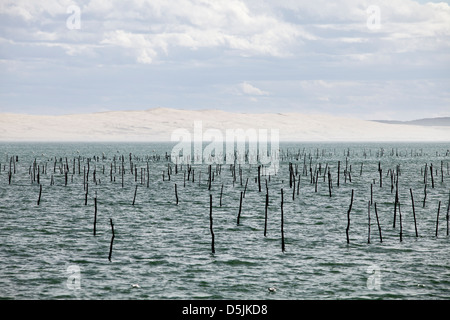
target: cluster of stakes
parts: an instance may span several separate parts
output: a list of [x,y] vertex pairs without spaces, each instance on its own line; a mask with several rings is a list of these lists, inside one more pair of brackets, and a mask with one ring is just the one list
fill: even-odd
[[[103,179],[115,184],[117,178],[122,189],[127,181],[134,181],[135,186],[133,198],[130,204],[135,205],[138,186],[150,188],[151,170],[159,171],[161,181],[174,184],[174,206],[179,204],[178,185],[195,182],[202,183],[201,170],[206,168],[207,178],[203,183],[208,185],[209,199],[209,214],[211,241],[211,251],[215,254],[215,239],[213,225],[213,195],[210,190],[217,176],[221,176],[223,168],[227,168],[231,177],[228,181],[241,187],[239,206],[237,210],[237,226],[240,222],[243,203],[250,178],[243,176],[245,165],[250,169],[245,171],[250,173],[259,193],[265,193],[264,218],[264,237],[267,231],[267,215],[269,203],[269,189],[272,175],[267,173],[267,166],[258,163],[250,165],[247,161],[251,155],[245,153],[242,164],[235,158],[232,164],[209,164],[195,165],[190,161],[175,162],[167,152],[163,154],[156,154],[141,156],[131,154],[108,157],[104,154],[100,156],[85,157],[80,155],[69,157],[43,157],[38,161],[35,157],[31,164],[25,164],[31,185],[39,185],[39,193],[37,197],[37,206],[41,205],[44,180],[52,187],[57,181],[64,186],[71,184],[76,176],[83,177],[84,206],[88,204],[89,184],[100,185]],[[326,187],[329,197],[333,197],[333,189],[343,184],[352,184],[352,174],[361,176],[363,172],[364,162],[357,163],[359,171],[352,170],[350,149],[346,149],[339,161],[335,151],[317,149],[311,150],[279,150],[268,155],[279,164],[278,172],[288,169],[289,185],[281,185],[279,205],[281,224],[280,236],[281,240],[281,251],[285,251],[283,208],[288,189],[294,199],[299,196],[301,181],[311,186],[310,190],[317,193],[320,180]],[[373,201],[373,189],[375,184],[382,189],[384,183],[393,195],[393,227],[399,226],[399,238],[402,242],[402,216],[399,198],[399,177],[403,171],[399,164],[384,171],[383,160],[387,157],[425,157],[422,150],[411,150],[402,152],[392,149],[389,154],[382,148],[372,154],[372,150],[362,150],[359,158],[378,157],[378,181],[373,180],[370,186],[370,199],[367,204],[368,212],[368,244],[371,239],[371,207],[375,213],[379,237],[379,242],[383,241],[377,208],[377,203]],[[424,189],[421,204],[425,207],[427,199],[427,188],[445,187],[444,181],[449,174],[449,150],[440,155],[439,165],[423,163],[420,173]],[[20,160],[18,155],[7,156],[4,163],[0,165],[0,172],[5,181],[10,185],[14,183]],[[350,243],[349,233],[355,189],[351,188],[350,203],[347,211],[346,242]],[[419,236],[416,217],[413,189],[409,188],[413,212],[415,236]],[[115,237],[113,220],[109,219],[112,234],[108,258],[111,262],[114,237]],[[96,236],[97,212],[97,194],[94,194],[94,212],[93,235]],[[449,235],[449,224],[450,192],[446,210],[446,234]],[[439,219],[442,201],[439,201],[436,220],[435,236],[438,237]],[[223,181],[216,188],[220,189],[219,204],[221,208],[224,185]],[[327,155],[334,160],[321,162]],[[133,178],[127,179],[126,175],[131,175]],[[272,179],[278,174],[274,172]],[[387,184],[382,178],[388,179]]]

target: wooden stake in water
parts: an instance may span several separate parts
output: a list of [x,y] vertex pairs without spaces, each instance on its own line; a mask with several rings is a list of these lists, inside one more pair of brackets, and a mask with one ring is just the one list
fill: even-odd
[[373,204],[373,184],[371,184],[371,197],[370,204]]
[[222,183],[220,195],[220,208],[222,205],[222,201],[223,187],[223,183]]
[[93,231],[93,235],[96,236],[96,228],[97,212],[97,198],[95,195],[94,200],[94,209],[95,207],[94,216],[94,222]]
[[[211,181],[212,177],[211,176],[212,172],[212,168],[211,165],[209,165],[208,170],[209,175],[208,182],[208,190],[212,189],[211,188]],[[177,202],[178,204],[178,201]]]
[[215,238],[213,230],[213,226],[212,209],[212,196],[210,193],[210,229],[212,240],[211,244],[211,248],[213,255],[215,252]]
[[370,209],[371,203],[369,200],[368,205],[368,244],[370,244],[370,226],[371,228],[370,223],[371,219],[370,218]]
[[261,192],[261,182],[260,177],[261,171],[261,167],[259,164],[258,169],[258,184],[259,192]]
[[450,192],[449,194],[449,200],[447,208],[446,218],[447,226],[447,231],[446,233],[448,237],[449,234],[449,218],[450,202]]
[[331,175],[329,167],[328,170],[328,185],[329,193],[329,197],[332,197],[332,193],[331,189],[332,191],[331,182]]
[[434,183],[433,170],[433,166],[434,165],[430,164],[430,170],[432,182],[432,187],[434,190]]
[[88,189],[89,184],[87,183],[86,182],[86,186],[85,199],[85,205],[87,205],[88,191],[89,187]]
[[242,206],[243,192],[241,192],[240,199],[239,211],[237,219],[237,225],[239,225],[240,218]]
[[136,184],[135,189],[132,205],[134,206],[135,204],[136,195],[138,186]]
[[268,207],[269,195],[267,191],[265,201],[265,215],[264,232],[264,237],[266,237],[267,229],[267,219]]
[[379,162],[378,167],[378,169],[380,177],[380,189],[382,186],[382,175],[381,162]]
[[439,217],[440,211],[441,201],[439,201],[437,216],[436,223],[436,230],[435,235],[437,238],[438,234],[438,229]]
[[412,190],[412,188],[410,188],[411,199],[412,203],[413,215],[414,220],[415,230],[416,237],[418,237],[418,233],[416,219],[415,211],[414,200]]
[[178,198],[177,189],[177,185],[175,182],[175,191],[176,201],[176,205],[178,205]]
[[337,185],[339,188],[340,174],[340,161],[338,161],[338,172],[337,181]]
[[40,188],[39,195],[37,203],[38,207],[40,204],[41,197],[42,191],[42,184],[40,184]]
[[296,187],[295,182],[295,175],[292,175],[293,187],[292,199],[294,202],[295,198],[295,191]]
[[423,207],[425,208],[427,193],[427,186],[425,183],[424,192]]
[[286,251],[285,250],[284,232],[284,219],[283,206],[284,200],[283,193],[283,189],[281,189],[281,240],[282,252]]
[[114,229],[114,225],[111,217],[110,219],[110,223],[112,231],[112,235],[110,245],[110,247],[108,259],[111,263],[111,258],[113,246],[113,242],[115,237]]
[[398,206],[399,217],[400,229],[400,234],[399,232],[400,238],[400,242],[402,242],[402,218],[400,206],[400,202],[397,202]]
[[379,231],[380,242],[382,242],[382,238],[381,227],[380,225],[378,216],[376,203],[374,203],[375,212],[377,221],[377,223]]
[[245,185],[243,197],[245,198],[245,196],[247,188],[248,182],[248,177],[246,180],[246,184]]
[[394,215],[393,224],[393,228],[395,228],[396,222],[396,214],[397,210],[398,196],[398,187],[396,190],[394,205]]
[[350,219],[350,214],[352,207],[353,203],[354,191],[352,188],[351,201],[347,214],[347,222],[346,233],[347,243],[349,243],[349,235]]

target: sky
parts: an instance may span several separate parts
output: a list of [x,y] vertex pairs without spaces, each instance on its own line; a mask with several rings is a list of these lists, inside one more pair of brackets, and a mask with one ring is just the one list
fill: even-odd
[[450,115],[450,1],[376,0],[305,1],[299,0],[138,0],[122,1],[86,0],[70,1],[0,0],[0,112],[51,115],[99,112],[118,110],[143,110],[159,107],[193,110],[216,109],[233,112],[258,113],[298,112],[308,114],[325,114],[363,119],[409,120]]

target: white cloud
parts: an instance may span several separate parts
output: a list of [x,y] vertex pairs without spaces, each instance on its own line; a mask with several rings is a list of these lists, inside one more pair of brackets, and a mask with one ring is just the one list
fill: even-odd
[[244,82],[239,85],[240,90],[244,93],[244,94],[254,96],[261,96],[268,95],[269,93],[258,88],[246,82]]
[[[98,104],[96,93],[91,92],[93,85],[105,97],[112,97],[110,103],[127,104],[129,97],[135,98],[135,104],[204,107],[226,107],[258,101],[258,108],[329,108],[325,111],[367,113],[374,104],[381,110],[416,108],[416,112],[427,112],[431,103],[438,113],[448,107],[448,78],[450,63],[450,6],[445,3],[420,3],[410,0],[343,0],[332,2],[325,0],[308,1],[288,0],[230,0],[226,1],[208,0],[75,0],[42,1],[28,0],[0,0],[0,71],[4,75],[0,95],[2,106],[20,101],[21,105],[43,104],[65,92],[72,92],[73,104]],[[81,30],[69,30],[66,26],[67,8],[74,4],[80,6]],[[369,30],[366,23],[368,18],[367,8],[372,4],[380,7],[381,29]],[[62,87],[61,78],[69,79],[79,77],[53,95],[39,87],[44,80],[46,88]],[[427,87],[422,80],[426,78],[437,87]],[[406,85],[400,82],[406,79],[419,80]],[[54,102],[58,107],[65,97]],[[97,65],[102,65],[104,70],[98,71]],[[79,88],[86,88],[80,95]]]

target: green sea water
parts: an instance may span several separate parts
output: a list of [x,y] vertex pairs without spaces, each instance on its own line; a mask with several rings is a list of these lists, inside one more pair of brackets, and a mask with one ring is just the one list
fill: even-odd
[[[450,239],[447,233],[450,184],[450,144],[439,143],[280,143],[279,169],[276,175],[261,175],[259,189],[257,164],[244,163],[233,168],[231,164],[211,165],[213,180],[209,186],[208,164],[193,164],[187,181],[188,165],[175,164],[167,156],[173,147],[171,143],[0,143],[0,298],[5,299],[270,299],[297,300],[324,299],[450,299]],[[211,251],[210,212],[211,194],[215,254]],[[397,174],[400,210],[396,209],[396,223],[394,228],[394,209]],[[346,239],[347,217],[353,189],[354,199],[350,213],[349,244]],[[267,233],[264,237],[266,190],[269,194],[267,217]],[[283,191],[283,233],[285,248],[282,252],[281,213],[282,189]],[[237,225],[241,194],[245,189],[240,218]],[[109,257],[112,235],[111,220],[115,227],[110,261]],[[295,191],[290,176],[290,163],[295,177]],[[412,210],[411,189],[414,197],[416,224]],[[97,203],[96,232],[94,236],[95,199]],[[382,238],[381,243],[375,210],[375,202]],[[331,177],[331,198],[329,192],[328,169]],[[275,287],[277,292],[269,292],[268,287]],[[425,166],[427,170],[426,184],[424,180]],[[122,184],[122,162],[124,171]],[[338,185],[338,163],[340,172]],[[40,185],[42,190],[39,204]]]

